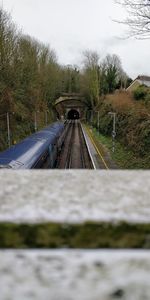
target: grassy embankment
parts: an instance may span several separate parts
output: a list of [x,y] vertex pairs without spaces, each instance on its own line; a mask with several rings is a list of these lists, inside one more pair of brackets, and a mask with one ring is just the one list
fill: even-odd
[[116,136],[115,145],[115,150],[113,153],[112,148],[112,140],[111,136],[107,136],[103,135],[96,130],[96,128],[89,126],[90,130],[95,141],[97,141],[100,145],[100,152],[103,147],[103,152],[107,152],[112,160],[115,162],[119,169],[149,169],[150,167],[150,162],[148,162],[148,159],[136,157],[134,152],[130,150],[125,146],[118,141]]
[[[107,96],[101,103],[99,109],[100,118],[99,129],[99,133],[97,127],[97,114],[95,114],[95,118],[93,118],[91,129],[93,137],[102,145],[104,145],[105,151],[109,152],[111,158],[115,161],[119,168],[128,169],[150,169],[150,108],[145,106],[143,102],[138,102],[133,99],[132,96],[124,92],[111,95]],[[112,119],[110,115],[107,114],[111,111],[116,112],[116,133],[117,133],[115,141],[115,153],[112,152],[112,140],[111,136],[112,128]]]

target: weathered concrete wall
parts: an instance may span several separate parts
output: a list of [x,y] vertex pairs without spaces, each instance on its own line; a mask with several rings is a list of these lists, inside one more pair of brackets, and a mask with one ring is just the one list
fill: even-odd
[[4,251],[0,251],[0,288],[1,294],[0,299],[3,300],[9,299],[14,300],[98,300],[115,300],[119,299],[128,300],[148,300],[150,296],[149,274],[150,266],[150,253],[147,251],[95,251],[65,250],[53,251]]
[[[150,207],[149,203],[150,177],[150,171],[56,171],[52,170],[46,171],[9,171],[5,170],[0,172],[0,180],[1,184],[0,195],[0,222],[7,225],[5,222],[21,223],[56,222],[81,223],[86,220],[97,221],[108,221],[116,224],[119,221],[125,221],[133,223],[145,223],[145,226],[149,225]],[[53,250],[0,250],[0,282],[1,300],[11,299],[12,300],[50,300],[77,300],[114,300],[116,299],[133,300],[149,299],[150,295],[149,275],[150,265],[150,251],[146,250],[97,250],[70,250],[65,249]]]
[[142,222],[150,223],[150,202],[149,198],[150,184],[150,171],[89,171],[72,171],[45,170],[37,171],[9,171],[5,170],[0,172],[0,181],[1,185],[0,194],[0,221],[23,222],[47,222],[51,221],[58,222],[81,222],[90,220],[99,221],[123,221],[139,223]]

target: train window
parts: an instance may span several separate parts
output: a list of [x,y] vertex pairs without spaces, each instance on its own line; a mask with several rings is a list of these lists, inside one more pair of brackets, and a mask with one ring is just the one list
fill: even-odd
[[52,150],[52,145],[49,145],[48,150],[50,154]]
[[41,168],[39,169],[46,169],[53,168],[55,166],[57,155],[57,144],[55,143],[55,144],[51,145],[53,144],[49,145],[49,146],[46,152],[41,156],[36,164],[36,165],[33,166],[33,168],[37,169]]
[[54,150],[54,146],[52,145],[53,144],[49,145],[49,157],[50,163],[49,164],[49,168],[52,168],[54,163],[54,152],[53,154]]
[[46,151],[38,160],[38,161],[33,167],[33,169],[46,169],[47,167],[48,161],[47,163],[49,155],[48,151]]
[[42,163],[41,168],[44,169],[48,169],[49,167],[50,162],[49,155],[47,152],[47,156],[44,157],[44,160],[42,157]]

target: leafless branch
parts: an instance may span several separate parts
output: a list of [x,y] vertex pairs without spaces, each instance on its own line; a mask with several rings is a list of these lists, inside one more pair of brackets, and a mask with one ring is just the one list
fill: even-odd
[[124,20],[115,20],[116,22],[124,24],[128,26],[129,32],[129,36],[133,36],[139,39],[149,39],[150,37],[150,0],[135,0],[137,1],[131,0],[115,0],[116,3],[122,5],[126,10],[128,14],[128,17]]

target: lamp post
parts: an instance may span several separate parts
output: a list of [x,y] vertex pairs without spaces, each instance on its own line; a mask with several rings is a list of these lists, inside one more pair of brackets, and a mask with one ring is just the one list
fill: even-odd
[[98,125],[97,123],[98,127],[98,133],[100,130],[100,112],[98,110]]
[[35,111],[34,116],[34,128],[36,132],[37,130],[37,113]]
[[7,131],[8,143],[9,149],[11,145],[10,136],[10,122],[9,113],[8,111],[6,115],[7,119]]
[[3,114],[1,114],[0,117],[6,117],[7,127],[7,140],[9,148],[10,148],[11,144],[10,133],[10,121],[9,112]]
[[[11,136],[10,132],[10,112],[6,112],[8,113],[1,114],[0,117],[6,117],[7,129],[7,140],[8,146],[10,149],[11,143],[11,137],[9,136]],[[14,114],[14,112],[11,113],[13,116]]]
[[93,110],[90,110],[90,123],[92,126],[93,120]]
[[34,128],[36,132],[37,130],[37,126],[38,128],[37,123],[37,113],[39,113],[39,111],[35,111],[34,114]]
[[95,111],[97,112],[97,127],[99,133],[100,121],[100,112],[99,111]]
[[112,148],[112,152],[115,152],[115,144],[116,130],[116,113],[114,112],[109,112],[108,114],[112,116],[113,118],[113,123],[112,138],[112,145],[113,143]]
[[46,110],[45,113],[45,123],[47,127],[48,119],[48,114],[47,116],[48,110]]

